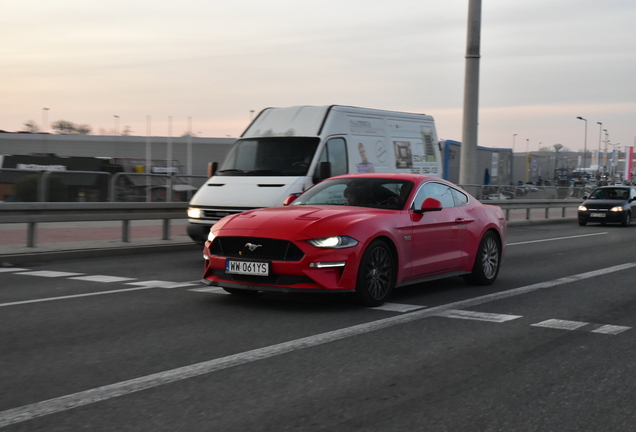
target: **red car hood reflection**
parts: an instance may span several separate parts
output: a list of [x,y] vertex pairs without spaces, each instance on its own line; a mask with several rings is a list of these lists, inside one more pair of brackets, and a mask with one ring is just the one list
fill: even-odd
[[[337,235],[356,222],[377,217],[383,214],[395,214],[395,211],[391,211],[363,208],[335,206],[292,206],[282,207],[266,208],[244,212],[224,219],[215,224],[212,231],[216,232],[221,231],[244,231],[244,235],[265,235],[270,234],[279,237],[284,236],[289,238],[299,235],[311,238],[325,236]],[[240,233],[232,232],[233,236]],[[255,231],[264,231],[260,234]]]

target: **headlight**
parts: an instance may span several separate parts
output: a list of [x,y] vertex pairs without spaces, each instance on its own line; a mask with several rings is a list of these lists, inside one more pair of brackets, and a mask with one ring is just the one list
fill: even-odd
[[332,237],[317,239],[307,240],[312,246],[320,248],[332,248],[337,249],[355,247],[358,243],[358,241],[350,237],[346,236],[336,236]]
[[583,205],[582,205],[578,207],[578,211],[587,211],[587,207]]
[[621,206],[617,206],[612,208],[609,210],[612,212],[619,212],[623,211],[623,208]]
[[187,213],[188,217],[190,218],[197,219],[202,217],[202,210],[198,208],[188,208]]
[[211,242],[215,239],[216,235],[214,233],[210,232],[208,235],[208,236],[207,240]]

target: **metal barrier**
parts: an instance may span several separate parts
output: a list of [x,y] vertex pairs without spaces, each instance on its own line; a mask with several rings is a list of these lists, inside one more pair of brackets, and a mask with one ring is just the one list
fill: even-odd
[[499,206],[505,213],[506,221],[510,221],[510,214],[511,210],[526,210],[525,220],[531,220],[531,211],[534,209],[545,209],[544,218],[549,220],[550,214],[550,209],[561,209],[561,218],[566,217],[566,212],[568,208],[578,208],[582,201],[580,200],[535,200],[528,199],[524,200],[484,200],[483,203]]
[[175,219],[187,219],[186,212],[188,203],[179,203],[0,203],[0,223],[27,223],[27,247],[36,247],[37,241],[37,224],[48,222],[101,221],[122,221],[122,242],[130,242],[130,220],[163,220],[163,240],[170,240],[170,220]]

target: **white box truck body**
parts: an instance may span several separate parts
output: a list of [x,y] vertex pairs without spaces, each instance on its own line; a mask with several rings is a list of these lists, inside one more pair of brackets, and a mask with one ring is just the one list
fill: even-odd
[[442,177],[441,153],[433,118],[427,115],[333,105],[329,106],[300,106],[284,108],[267,108],[261,111],[236,142],[213,174],[191,199],[188,211],[188,235],[199,244],[207,238],[210,226],[224,216],[256,208],[279,206],[289,195],[302,192],[326,177],[355,172],[408,172]]

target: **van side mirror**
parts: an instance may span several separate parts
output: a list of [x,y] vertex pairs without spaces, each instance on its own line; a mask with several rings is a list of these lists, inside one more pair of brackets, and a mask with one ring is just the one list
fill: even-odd
[[426,198],[422,204],[420,209],[414,209],[415,213],[423,213],[433,211],[440,211],[443,209],[442,205],[440,201],[434,198]]
[[301,195],[301,193],[294,193],[287,197],[283,202],[283,206],[287,206],[291,204],[292,202],[296,200],[297,197]]
[[331,163],[327,161],[322,161],[324,162],[320,162],[318,169],[317,175],[314,175],[313,179],[314,183],[314,184],[331,177]]
[[212,163],[208,163],[207,174],[208,178],[211,178],[216,173],[218,166],[218,162],[210,162]]

